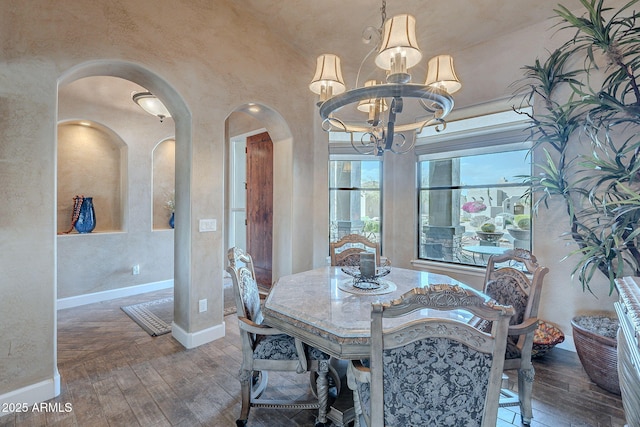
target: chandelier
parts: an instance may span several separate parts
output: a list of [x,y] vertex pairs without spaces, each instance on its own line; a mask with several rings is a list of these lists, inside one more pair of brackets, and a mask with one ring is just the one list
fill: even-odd
[[172,117],[170,113],[161,101],[154,95],[150,92],[147,91],[143,92],[135,92],[135,90],[132,94],[132,100],[137,104],[145,111],[150,114],[159,117],[161,124],[166,117]]
[[[415,146],[415,137],[425,126],[435,126],[435,131],[442,131],[446,126],[445,118],[453,108],[454,103],[451,95],[462,87],[454,70],[452,57],[448,55],[439,55],[429,60],[425,84],[412,84],[409,69],[421,62],[422,54],[417,43],[415,32],[415,18],[405,13],[386,20],[386,2],[382,1],[382,23],[380,28],[368,27],[363,31],[363,41],[368,44],[375,40],[376,45],[362,61],[357,75],[355,88],[347,91],[342,74],[340,58],[333,54],[324,54],[318,57],[316,71],[309,89],[320,96],[318,105],[324,131],[350,133],[350,142],[354,149],[361,154],[374,154],[381,157],[386,150],[399,154],[408,152]],[[368,80],[358,88],[358,79],[366,61],[376,51],[375,63],[384,77],[384,82],[376,79]],[[401,116],[404,108],[410,112]],[[412,134],[408,142],[405,133]],[[361,134],[359,141],[353,134]]]

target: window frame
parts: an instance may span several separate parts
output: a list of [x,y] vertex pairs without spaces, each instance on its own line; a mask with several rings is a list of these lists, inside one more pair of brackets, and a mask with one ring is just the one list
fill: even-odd
[[[384,175],[383,159],[374,156],[353,154],[329,154],[328,168],[329,173],[327,182],[328,192],[328,243],[332,242],[332,234],[331,230],[332,224],[331,214],[332,210],[332,191],[378,191],[379,195],[379,204],[378,208],[380,217],[378,235],[378,239],[373,241],[378,242],[382,253],[383,239],[384,218],[383,213],[383,199]],[[377,189],[369,187],[345,187],[331,186],[331,163],[340,161],[361,162],[379,162],[379,181]],[[338,235],[335,241],[339,239]],[[360,233],[366,236],[366,234]]]
[[[528,139],[528,134],[524,131],[528,125],[527,121],[528,117],[511,111],[505,111],[499,113],[489,114],[468,119],[462,119],[448,124],[446,131],[440,134],[432,128],[426,129],[419,135],[415,150],[417,158],[416,163],[416,235],[415,244],[417,260],[421,262],[431,262],[466,267],[473,267],[485,265],[488,256],[481,256],[478,262],[471,263],[456,261],[454,256],[451,260],[431,258],[425,258],[421,250],[422,238],[422,207],[421,192],[426,189],[422,186],[422,161],[439,160],[519,150],[530,150],[532,143]],[[533,217],[529,211],[531,222],[531,229],[530,248],[533,249],[534,241],[533,236],[534,232]],[[521,188],[526,185],[513,185]],[[531,162],[531,173],[533,170],[533,162]]]

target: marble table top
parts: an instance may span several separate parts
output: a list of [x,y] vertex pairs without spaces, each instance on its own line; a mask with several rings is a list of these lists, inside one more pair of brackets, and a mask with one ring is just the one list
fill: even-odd
[[[338,267],[326,267],[282,277],[274,284],[264,304],[263,312],[266,323],[321,349],[333,356],[342,359],[354,359],[367,357],[369,353],[370,323],[371,303],[384,302],[399,298],[403,294],[413,288],[442,283],[467,286],[447,276],[426,272],[392,267],[391,272],[384,279],[395,284],[396,288],[393,292],[377,295],[360,295],[344,291],[339,288],[340,281],[352,279]],[[425,309],[415,313],[414,317],[445,317],[467,322],[471,316],[467,313],[456,311],[445,312]]]

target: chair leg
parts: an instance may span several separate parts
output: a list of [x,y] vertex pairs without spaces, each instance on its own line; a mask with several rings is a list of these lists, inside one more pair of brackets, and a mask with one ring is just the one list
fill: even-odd
[[251,401],[253,401],[260,398],[262,394],[266,388],[268,383],[268,371],[253,371],[251,382]]
[[326,425],[327,421],[327,416],[328,397],[329,387],[328,377],[329,369],[329,360],[319,360],[318,376],[316,380],[316,384],[319,406],[317,422],[316,421],[315,427],[322,427]]
[[530,425],[533,417],[531,399],[532,401],[532,393],[535,371],[533,365],[527,368],[518,370],[518,391],[520,404],[522,424]]
[[349,389],[352,390],[354,404],[354,408],[355,418],[353,427],[361,427],[360,420],[362,416],[362,409],[357,385],[356,381],[352,372],[352,367],[350,362],[347,369],[347,384]]
[[249,370],[243,370],[241,369],[239,373],[239,378],[241,385],[241,394],[242,404],[240,418],[236,420],[236,424],[238,427],[242,427],[246,425],[248,419],[251,403],[251,393],[253,376],[253,372]]
[[363,416],[363,415],[359,393],[357,387],[353,390],[354,410],[355,414],[354,427],[361,427],[361,420]]

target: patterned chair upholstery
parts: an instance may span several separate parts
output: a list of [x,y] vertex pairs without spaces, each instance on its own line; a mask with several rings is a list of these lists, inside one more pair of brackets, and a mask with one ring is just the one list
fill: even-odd
[[[228,250],[228,271],[232,278],[242,345],[243,359],[239,374],[241,386],[242,407],[240,417],[236,422],[237,426],[246,426],[251,407],[297,409],[318,409],[318,426],[323,426],[327,419],[329,355],[273,328],[264,325],[259,293],[256,281],[251,257],[240,249],[235,247]],[[268,400],[261,397],[267,386],[268,378],[268,371],[293,371],[298,373],[311,372],[317,375],[316,383],[317,399],[309,402],[273,400]]]
[[538,309],[544,276],[548,273],[548,268],[538,265],[536,257],[528,251],[523,249],[512,249],[501,255],[494,255],[489,258],[486,271],[484,292],[501,304],[514,306],[515,314],[510,322],[504,370],[518,369],[518,394],[506,388],[502,390],[500,406],[520,406],[521,416],[523,424],[529,425],[533,417],[531,403],[533,382],[535,373],[532,363],[532,351],[535,332],[538,326]]
[[360,253],[364,251],[375,253],[376,266],[380,266],[382,261],[384,265],[391,265],[387,258],[381,260],[379,244],[372,242],[362,235],[356,234],[350,234],[342,237],[339,241],[330,243],[331,266],[360,266]]
[[[450,284],[441,284],[412,290],[404,294],[400,299],[372,306],[371,349],[370,368],[355,360],[350,363],[347,371],[349,387],[353,390],[357,427],[362,420],[370,427],[397,426],[496,426],[508,322],[513,313],[513,307],[500,305],[473,290]],[[400,326],[384,329],[383,319],[401,318],[424,308],[436,310],[465,310],[478,318],[492,321],[491,331],[486,333],[465,322],[436,316],[403,322]]]

